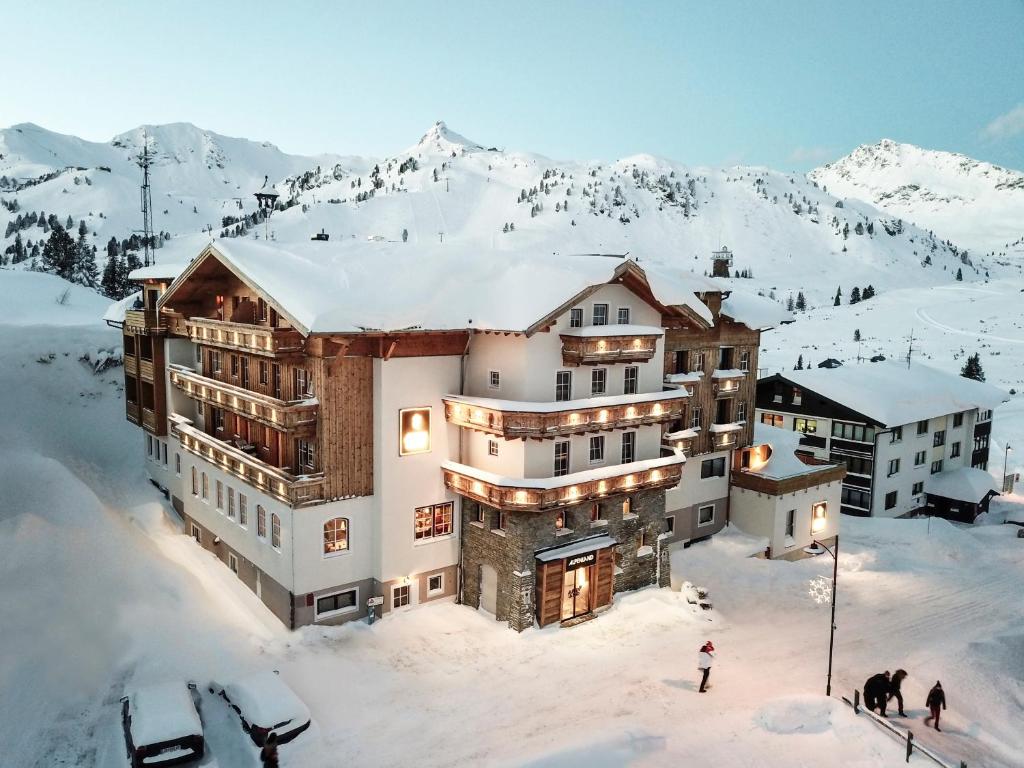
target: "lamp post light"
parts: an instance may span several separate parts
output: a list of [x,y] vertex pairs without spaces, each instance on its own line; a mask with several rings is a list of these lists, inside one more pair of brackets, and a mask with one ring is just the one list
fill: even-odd
[[836,598],[837,582],[839,537],[837,532],[832,550],[818,540],[814,540],[813,544],[820,547],[831,555],[834,561],[830,594],[831,600],[831,616],[826,693],[827,697],[831,695],[831,682],[833,662],[834,640],[834,636],[836,628],[835,618],[836,610]]
[[260,190],[255,193],[258,204],[258,209],[264,212],[265,226],[265,239],[269,241],[269,219],[275,205],[276,200],[279,196],[274,187],[269,181],[269,177],[265,176],[264,183]]

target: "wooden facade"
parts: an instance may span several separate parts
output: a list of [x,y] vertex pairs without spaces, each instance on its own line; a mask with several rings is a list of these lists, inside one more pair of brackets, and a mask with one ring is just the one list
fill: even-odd
[[[607,547],[595,552],[593,564],[566,570],[571,558],[562,558],[544,562],[537,559],[536,576],[537,593],[536,608],[538,625],[542,627],[556,622],[567,621],[611,604],[613,599],[615,558],[613,548]],[[580,580],[585,580],[586,586],[585,605],[573,605],[570,611],[566,604],[580,598]]]
[[[656,352],[656,344],[660,335],[615,335],[610,330],[608,336],[588,337],[566,334],[561,334],[563,365],[596,365],[621,363],[644,362],[651,360]],[[616,327],[609,324],[608,329]]]
[[138,327],[123,327],[123,347],[126,418],[154,436],[167,435],[166,387],[165,380],[165,349],[161,340],[155,338],[147,332],[139,332]]

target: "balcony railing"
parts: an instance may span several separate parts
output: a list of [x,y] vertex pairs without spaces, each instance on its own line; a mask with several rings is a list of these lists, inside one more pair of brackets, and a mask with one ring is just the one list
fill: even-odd
[[223,471],[233,475],[257,489],[292,506],[300,506],[324,500],[324,477],[323,472],[299,476],[293,475],[283,469],[272,466],[205,433],[191,425],[188,419],[175,414],[172,418],[172,433],[178,437],[182,448],[216,465]]
[[741,383],[747,374],[746,371],[735,369],[718,369],[713,372],[712,377],[715,397],[719,399],[735,396],[739,391]]
[[125,372],[130,375],[138,377],[138,369],[137,358],[132,354],[125,354],[123,360]]
[[670,391],[557,402],[517,402],[453,395],[444,396],[446,421],[457,425],[510,438],[540,438],[663,423],[682,418],[685,408],[686,391]]
[[156,412],[151,409],[143,407],[142,410],[142,427],[155,434],[162,434],[160,431],[160,421]]
[[127,420],[137,425],[141,425],[141,410],[139,404],[135,402],[126,401],[126,416]]
[[144,380],[151,381],[151,382],[155,380],[155,368],[152,360],[140,359],[138,371],[139,376]]
[[123,329],[128,332],[146,335],[163,335],[167,329],[162,317],[155,309],[130,309],[125,311]]
[[561,334],[563,363],[567,365],[642,362],[650,360],[656,355],[657,341],[663,334],[662,329],[653,327],[620,325],[609,325],[605,326],[589,326],[570,330]]
[[171,364],[169,374],[171,383],[192,399],[224,409],[273,428],[283,430],[293,430],[316,425],[319,403],[315,398],[296,401],[286,401],[202,376],[189,368]]
[[186,332],[191,340],[195,343],[207,344],[244,352],[271,356],[301,352],[303,345],[303,337],[293,329],[272,328],[205,318],[192,317],[185,321]]
[[685,457],[680,455],[605,467],[549,478],[517,478],[500,476],[452,461],[443,462],[442,469],[446,487],[461,495],[499,509],[533,511],[580,503],[614,495],[675,486],[680,482]]

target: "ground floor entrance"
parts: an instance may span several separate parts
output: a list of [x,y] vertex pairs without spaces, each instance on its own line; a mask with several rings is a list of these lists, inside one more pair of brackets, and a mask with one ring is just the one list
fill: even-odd
[[615,560],[613,547],[618,543],[609,536],[599,536],[536,553],[536,610],[538,624],[542,626],[556,622],[572,622],[588,615],[612,602]]
[[593,565],[574,569],[564,574],[562,599],[561,620],[565,621],[591,612],[592,608],[591,601],[591,583],[593,579]]

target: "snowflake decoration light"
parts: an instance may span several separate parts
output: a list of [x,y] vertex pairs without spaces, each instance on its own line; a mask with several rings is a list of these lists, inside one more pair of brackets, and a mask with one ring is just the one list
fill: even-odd
[[808,593],[812,600],[817,604],[825,604],[831,602],[832,594],[832,589],[831,580],[823,576],[819,576],[809,581]]

